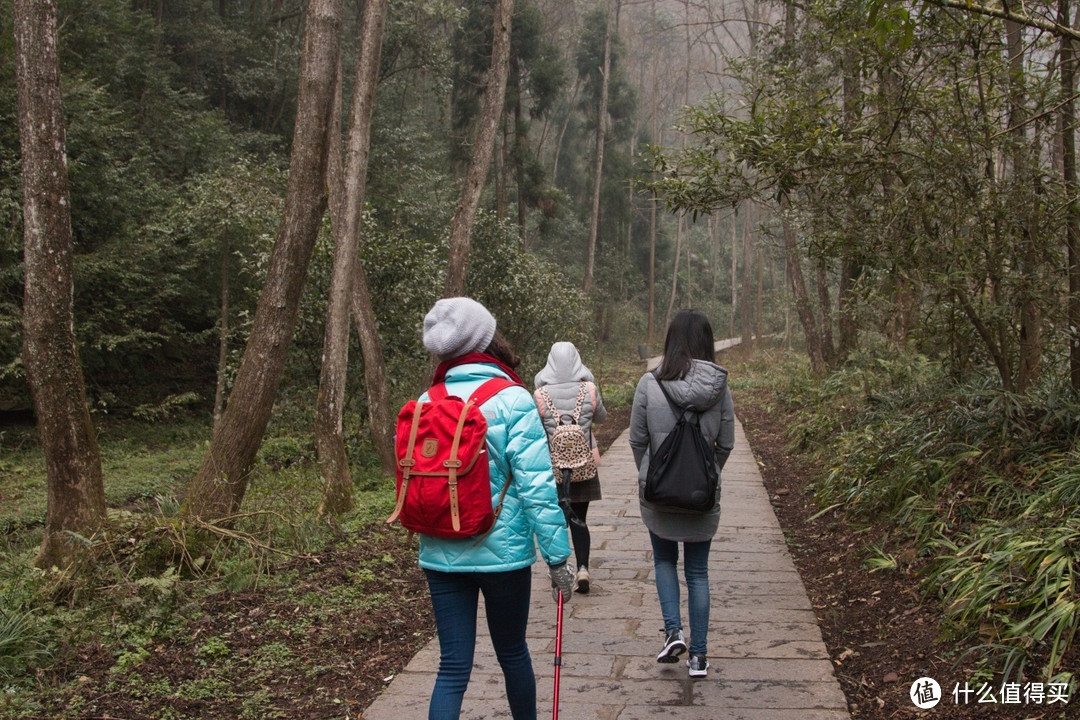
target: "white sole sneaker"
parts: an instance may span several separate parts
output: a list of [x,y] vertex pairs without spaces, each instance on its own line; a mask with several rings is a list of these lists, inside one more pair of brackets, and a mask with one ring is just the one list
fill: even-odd
[[681,630],[671,632],[667,635],[665,646],[658,655],[656,659],[658,663],[674,663],[678,661],[678,657],[689,650]]
[[586,594],[589,593],[590,587],[590,577],[587,569],[582,569],[578,571],[576,576],[575,591],[582,594]]

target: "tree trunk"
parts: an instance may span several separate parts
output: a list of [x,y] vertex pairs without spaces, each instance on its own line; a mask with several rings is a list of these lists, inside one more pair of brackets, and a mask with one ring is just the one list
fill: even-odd
[[[587,297],[592,289],[600,211],[600,201],[609,85],[611,45],[613,30],[613,16],[611,4],[609,0],[607,10],[603,63],[601,70],[601,90],[597,113],[597,123],[595,141],[595,160],[593,178],[593,190],[590,219],[590,225],[583,290]],[[619,1],[615,0],[616,8]]]
[[[742,263],[741,316],[741,332],[742,344],[749,348],[752,343],[752,316],[751,293],[751,279],[753,244],[752,234],[745,231],[743,235],[742,252],[743,256]],[[748,221],[752,214],[752,208],[748,213]]]
[[648,285],[648,310],[646,343],[649,348],[653,348],[655,337],[655,282],[657,226],[657,196],[654,189],[651,194],[650,213],[649,250]]
[[[646,343],[651,352],[654,345],[655,337],[655,312],[656,308],[655,285],[657,226],[657,195],[654,189],[651,195],[649,240],[650,248],[648,276],[648,310]],[[658,98],[660,94],[660,84],[658,60],[659,52],[652,52],[651,72],[653,84],[651,111],[652,135],[652,142],[658,146],[662,145],[662,141],[659,122]],[[656,0],[651,0],[651,29],[655,32],[658,26]]]
[[[855,349],[858,341],[858,330],[855,318],[855,307],[854,286],[858,271],[858,266],[854,258],[855,252],[852,247],[855,243],[855,238],[849,238],[841,253],[838,295],[838,360],[843,363]],[[854,133],[859,119],[859,80],[858,55],[854,48],[849,48],[844,55],[843,100],[843,111],[845,123],[845,131]],[[857,212],[854,202],[856,191],[854,187],[850,187],[845,212],[849,220],[848,228],[859,227],[856,218]]]
[[664,324],[665,330],[670,323],[673,313],[677,295],[680,257],[682,251],[684,214],[680,214],[678,219],[672,278],[671,291]]
[[106,521],[106,510],[99,450],[86,402],[84,382],[73,329],[73,249],[66,153],[66,131],[62,100],[58,47],[57,6],[54,0],[15,0],[13,14],[19,125],[22,158],[25,285],[23,312],[23,361],[34,404],[47,475],[47,505],[44,536],[35,562],[39,568],[66,567],[74,560],[78,547],[69,533],[89,535]]
[[[731,237],[731,311],[729,327],[729,337],[735,337],[736,330],[737,326],[736,322],[738,306],[737,257],[738,259],[737,217],[737,213],[732,216]],[[745,231],[746,217],[744,213],[744,233]]]
[[525,184],[526,180],[525,163],[528,140],[527,136],[528,128],[524,118],[521,98],[522,94],[520,68],[515,68],[514,76],[517,87],[514,109],[514,153],[515,179],[517,191],[517,219],[519,230],[519,236],[524,244],[527,240],[527,211],[525,195]]
[[[394,442],[394,413],[391,403],[384,357],[365,271],[358,255],[354,258],[353,285],[350,302],[353,319],[359,338],[364,367],[364,375],[368,404],[368,418],[372,440],[380,459],[383,474],[389,477],[395,475],[396,465]],[[380,62],[374,58],[361,79],[359,66],[355,87],[366,87],[369,82],[372,97],[368,99],[366,109],[368,127],[362,134],[366,137],[365,146],[364,172],[360,175],[366,184],[367,144],[370,140],[370,117],[373,110],[373,94],[377,81]],[[381,56],[381,45],[389,8],[387,0],[368,0],[369,4],[378,5],[378,26],[371,29],[372,37],[379,40],[378,52],[372,47],[375,58]],[[351,136],[350,143],[356,142],[359,147],[359,139]],[[354,117],[358,115],[354,101]],[[362,201],[354,207],[362,209]],[[367,72],[373,73],[369,79]],[[353,134],[362,132],[353,130]]]
[[790,203],[786,192],[781,192],[781,213],[782,231],[787,259],[786,267],[796,312],[803,328],[812,371],[815,375],[824,375],[826,367],[821,344],[821,340],[803,276],[800,255],[796,241],[795,233],[790,220]]
[[559,133],[554,150],[553,157],[551,177],[552,185],[556,184],[559,159],[563,145],[564,137],[574,113],[573,110],[580,87],[580,78],[575,78],[571,94],[568,105],[567,113]]
[[239,510],[247,485],[248,475],[270,417],[295,326],[305,277],[326,205],[326,173],[328,128],[335,91],[335,73],[338,66],[343,12],[341,0],[310,0],[307,7],[298,91],[298,103],[285,208],[254,320],[253,327],[224,415],[185,499],[184,512],[210,521],[224,518]]
[[500,122],[500,130],[497,134],[493,156],[494,169],[492,173],[494,181],[495,197],[495,212],[497,219],[501,222],[507,215],[508,198],[507,161],[508,157],[506,137],[508,133],[505,115]]
[[[633,256],[633,235],[635,215],[635,199],[636,181],[632,177],[628,183],[628,215],[626,233],[626,239],[624,249],[624,255],[628,262]],[[635,126],[630,142],[630,157],[632,163],[636,153],[637,128]],[[623,298],[628,299],[624,294]]]
[[472,229],[491,160],[495,137],[503,107],[509,63],[510,37],[514,0],[495,0],[492,54],[473,153],[467,171],[458,206],[451,221],[448,271],[443,293],[446,298],[464,294]]
[[[359,259],[359,248],[369,155],[371,121],[380,61],[387,0],[368,0],[365,6],[360,35],[361,44],[356,66],[350,126],[343,174],[341,168],[339,122],[332,123],[330,131],[335,139],[330,142],[329,177],[332,196],[340,194],[339,202],[331,201],[335,246],[316,418],[316,445],[325,483],[319,514],[340,515],[353,507],[353,486],[345,451],[342,422],[348,363],[348,334],[351,301],[357,296],[370,308],[365,277],[361,293],[356,290],[357,277],[364,274]],[[379,389],[368,387],[369,396],[377,394]],[[388,471],[393,474],[393,460]]]
[[[1020,311],[1019,350],[1016,385],[1017,392],[1025,392],[1038,376],[1041,363],[1041,333],[1042,319],[1033,285],[1039,273],[1039,262],[1037,248],[1037,220],[1033,214],[1038,211],[1033,204],[1026,203],[1019,210],[1020,257],[1019,264],[1021,279],[1019,298]],[[1017,188],[1023,188],[1034,182],[1025,129],[1027,118],[1024,57],[1025,47],[1021,24],[1006,19],[1006,43],[1009,65],[1009,117],[1010,133],[1013,146],[1013,181]]]
[[319,518],[327,514],[334,516],[353,508],[352,481],[344,442],[342,417],[348,362],[348,301],[353,280],[351,259],[358,255],[345,226],[345,173],[342,161],[341,127],[342,117],[342,70],[340,63],[336,71],[335,95],[328,127],[327,160],[327,182],[331,228],[334,245],[334,252],[324,331],[324,343],[320,366],[320,380],[316,402],[315,425],[315,442],[317,457],[324,483],[322,496],[317,512]]
[[[1076,116],[1075,112],[1076,60],[1074,40],[1064,33],[1061,37],[1061,119],[1063,154],[1063,185],[1068,202],[1065,214],[1065,231],[1067,251],[1068,279],[1067,317],[1069,332],[1070,362],[1070,383],[1074,393],[1080,393],[1080,205],[1077,201],[1077,178],[1075,132]],[[1058,11],[1058,24],[1066,28],[1071,27],[1070,0],[1059,0]]]
[[832,325],[831,296],[829,291],[827,270],[824,260],[819,259],[815,262],[816,279],[821,315],[821,331],[822,353],[827,365],[832,367],[835,359],[835,353],[833,344]]
[[859,268],[849,252],[845,251],[842,255],[840,263],[841,270],[839,279],[838,298],[838,334],[837,361],[843,363],[856,348],[858,343],[858,331],[855,319],[855,302],[854,287]]
[[213,414],[213,426],[215,431],[219,424],[224,410],[228,354],[229,315],[229,264],[231,249],[228,233],[224,233],[222,238],[221,257],[221,283],[220,306],[219,343],[219,352]]
[[764,256],[762,250],[758,248],[756,254],[757,281],[756,298],[756,310],[754,316],[753,335],[757,338],[762,337],[763,310]]
[[711,213],[707,218],[707,240],[710,253],[710,297],[714,299],[717,297],[719,289],[720,267],[720,244],[717,237],[717,221]]

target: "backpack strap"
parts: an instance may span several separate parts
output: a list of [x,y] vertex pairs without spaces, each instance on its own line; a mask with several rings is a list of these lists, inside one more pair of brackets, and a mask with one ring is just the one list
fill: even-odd
[[505,378],[497,377],[488,380],[479,386],[470,396],[476,406],[480,406],[496,394],[506,388],[516,385],[523,387],[521,384]]
[[[470,397],[470,402],[475,401],[476,406],[478,407],[502,390],[515,385],[525,388],[522,384],[503,378],[492,378],[481,385]],[[485,539],[493,529],[501,513],[506,495],[512,481],[512,471],[508,470],[506,479],[500,493],[498,502],[494,510],[495,519],[491,527],[473,543],[477,545]]]
[[[663,394],[672,409],[675,413],[677,421],[685,416],[689,412],[696,416],[701,414],[697,411],[691,410],[690,408],[684,407],[676,403],[657,376],[655,370],[651,374],[653,375],[657,385]],[[650,441],[650,456],[653,451]]]
[[583,406],[584,399],[587,391],[586,383],[581,381],[575,407],[572,418],[575,424],[580,424],[579,421]]
[[559,412],[546,388],[542,387],[536,391],[538,396],[547,407],[548,412],[555,423],[557,425],[561,424]]
[[655,371],[651,374],[653,374],[656,383],[670,405],[679,412],[680,416],[688,412],[692,412],[699,415],[698,411],[691,410],[690,408],[682,406],[675,402],[674,400],[657,377]]
[[442,463],[448,469],[448,486],[452,526],[455,531],[460,531],[460,513],[458,487],[458,470],[462,467],[462,462],[458,456],[461,437],[469,410],[476,405],[474,398],[470,397],[463,406],[454,434],[450,450],[449,458]]
[[[460,512],[458,488],[458,472],[463,463],[458,456],[460,441],[468,411],[473,407],[478,407],[503,389],[517,383],[503,378],[494,378],[485,382],[472,393],[463,407],[454,435],[448,459],[443,462],[448,471],[448,484],[452,525],[455,531],[460,531]],[[437,395],[445,395],[447,391],[445,383],[440,383],[435,391]],[[509,482],[504,483],[503,497]]]
[[437,383],[429,388],[427,393],[429,401],[437,401],[445,399],[449,394],[445,383]]
[[399,516],[403,508],[411,473],[411,469],[415,462],[413,456],[417,435],[422,403],[415,403],[411,424],[407,450],[405,457],[401,458],[398,462],[402,469],[402,483],[393,512],[385,522],[391,525]]

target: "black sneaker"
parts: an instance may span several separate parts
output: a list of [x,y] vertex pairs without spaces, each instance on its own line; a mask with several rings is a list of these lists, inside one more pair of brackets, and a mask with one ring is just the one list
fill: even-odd
[[678,656],[686,652],[688,648],[681,629],[674,629],[667,632],[664,647],[657,657],[657,662],[664,663],[672,663],[677,662]]
[[692,654],[687,663],[689,677],[694,678],[701,678],[706,677],[709,664],[704,654]]

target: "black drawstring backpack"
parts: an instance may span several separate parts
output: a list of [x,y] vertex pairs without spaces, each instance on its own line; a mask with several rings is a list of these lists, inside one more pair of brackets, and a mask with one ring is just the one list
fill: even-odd
[[700,429],[700,413],[682,407],[675,403],[658,379],[657,384],[678,417],[675,427],[669,432],[655,452],[651,454],[644,489],[644,499],[654,505],[707,513],[715,507],[719,478],[716,468],[714,450],[703,436]]

